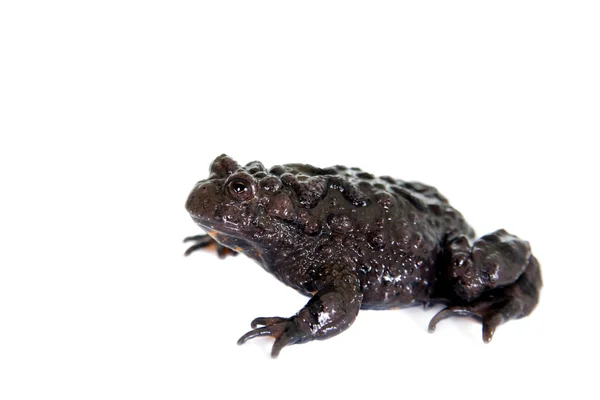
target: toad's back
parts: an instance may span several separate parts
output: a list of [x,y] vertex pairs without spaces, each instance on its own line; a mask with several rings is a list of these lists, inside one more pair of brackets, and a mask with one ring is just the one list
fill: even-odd
[[[310,214],[322,222],[321,235],[315,248],[315,257],[329,258],[331,254],[344,254],[355,264],[363,295],[362,308],[383,308],[408,306],[416,302],[427,303],[431,297],[436,277],[435,262],[441,251],[441,244],[446,237],[463,234],[472,237],[474,232],[466,223],[461,214],[449,205],[447,200],[435,188],[416,182],[406,182],[386,176],[378,177],[359,169],[340,166],[325,169],[321,169],[301,164],[288,164],[274,171],[280,172],[283,179],[296,186],[297,192],[301,197],[303,183],[308,187],[313,177],[322,177],[327,183],[328,191],[320,200],[311,204]],[[319,190],[309,189],[313,195]]]

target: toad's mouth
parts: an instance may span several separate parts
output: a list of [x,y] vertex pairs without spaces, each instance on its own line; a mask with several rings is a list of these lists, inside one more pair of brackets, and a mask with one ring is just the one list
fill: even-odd
[[232,249],[238,252],[242,252],[245,249],[252,249],[254,247],[243,235],[236,225],[231,223],[223,223],[212,221],[208,221],[192,216],[192,219],[212,238],[220,244],[224,246]]
[[208,232],[209,230],[213,230],[223,234],[234,234],[241,231],[238,225],[234,223],[227,221],[217,221],[213,219],[206,219],[196,215],[191,215],[191,217],[195,223]]
[[243,239],[245,236],[240,226],[240,225],[231,222],[225,221],[216,221],[212,219],[210,220],[204,219],[200,217],[192,215],[193,221],[209,234],[214,239],[221,242],[222,237],[228,237],[232,239],[246,241]]

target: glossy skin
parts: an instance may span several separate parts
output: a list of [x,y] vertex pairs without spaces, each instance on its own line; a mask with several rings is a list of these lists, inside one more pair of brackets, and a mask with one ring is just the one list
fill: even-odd
[[415,182],[405,182],[388,177],[376,177],[358,169],[339,166],[323,169],[301,164],[289,164],[265,169],[260,162],[252,162],[242,167],[226,155],[220,155],[211,165],[209,178],[196,183],[185,206],[195,222],[210,234],[187,238],[195,243],[186,254],[208,245],[215,245],[221,257],[243,252],[280,280],[311,298],[307,305],[291,318],[257,318],[252,323],[253,330],[240,338],[240,344],[253,337],[266,335],[275,337],[272,355],[276,357],[283,346],[331,337],[350,327],[360,309],[384,309],[441,303],[449,305],[433,318],[429,327],[431,332],[440,320],[455,315],[469,316],[482,320],[484,341],[489,342],[497,326],[506,321],[528,315],[537,304],[542,283],[538,261],[532,256],[528,243],[500,229],[475,241],[474,232],[464,219],[435,188]]

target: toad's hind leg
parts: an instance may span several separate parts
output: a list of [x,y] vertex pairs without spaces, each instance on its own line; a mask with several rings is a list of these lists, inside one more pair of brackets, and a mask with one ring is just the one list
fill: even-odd
[[486,343],[490,341],[497,327],[508,320],[521,318],[531,313],[537,304],[542,284],[540,268],[537,259],[532,255],[528,243],[501,229],[478,240],[471,247],[467,238],[462,236],[449,241],[441,270],[444,282],[448,285],[440,293],[452,304],[434,316],[429,325],[429,330],[433,332],[438,322],[452,316],[467,316],[480,320],[483,325],[483,339]]

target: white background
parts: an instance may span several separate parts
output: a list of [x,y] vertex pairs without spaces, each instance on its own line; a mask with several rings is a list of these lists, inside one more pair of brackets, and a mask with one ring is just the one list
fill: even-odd
[[[585,399],[597,395],[598,326],[596,315],[598,278],[598,145],[600,98],[600,15],[597,2],[569,1],[313,2],[149,1],[55,2],[5,1],[0,6],[0,399],[63,399],[322,398],[513,398],[560,396]],[[324,166],[342,164],[437,186],[482,234],[502,227],[529,240],[542,265],[545,285],[540,305],[531,317],[500,326],[491,345],[482,344],[480,324],[462,318],[443,321],[433,336],[425,330],[435,310],[363,311],[350,329],[334,339],[285,348],[277,361],[269,358],[271,339],[260,338],[238,347],[235,342],[256,316],[291,316],[307,301],[243,256],[222,260],[204,251],[184,259],[182,237],[199,233],[182,206],[195,181],[206,178],[210,162],[224,151],[243,164],[258,158],[267,166],[295,161]]]

